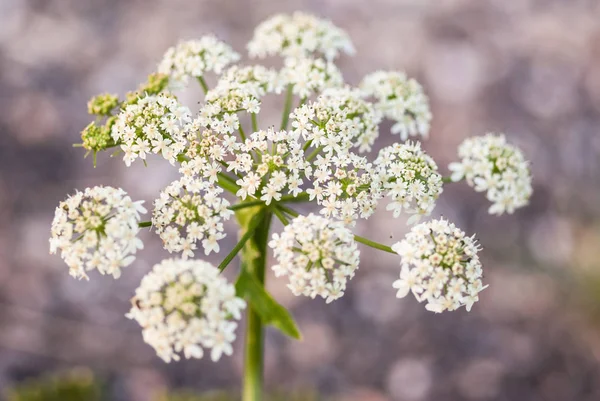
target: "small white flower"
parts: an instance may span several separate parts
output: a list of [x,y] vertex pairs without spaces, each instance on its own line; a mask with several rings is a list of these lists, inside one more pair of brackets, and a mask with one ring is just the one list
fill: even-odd
[[402,212],[412,214],[409,224],[416,223],[420,217],[430,215],[442,190],[442,177],[438,172],[436,162],[422,150],[419,142],[411,143],[410,141],[404,144],[395,144],[382,149],[375,162],[378,176],[391,201],[387,209],[393,211],[394,217],[398,217]]
[[170,76],[172,85],[179,86],[186,84],[190,77],[196,78],[204,76],[206,72],[213,72],[220,74],[224,69],[228,65],[239,60],[240,56],[230,46],[211,35],[207,35],[198,40],[191,40],[180,43],[176,46],[168,49],[158,67],[158,72],[165,74]]
[[54,254],[60,249],[61,255],[69,267],[69,272],[73,277],[81,279],[88,279],[87,271],[97,270],[102,274],[111,274],[115,278],[120,278],[121,268],[130,265],[134,260],[134,254],[144,246],[137,236],[139,229],[138,225],[140,214],[146,212],[142,205],[143,201],[133,202],[123,189],[97,186],[92,188],[87,188],[82,192],[78,191],[60,204],[56,209],[51,229],[50,253]]
[[409,136],[419,136],[423,138],[428,138],[432,116],[429,105],[429,101],[423,90],[422,86],[414,79],[408,79],[403,72],[391,71],[377,71],[366,76],[361,83],[361,88],[367,97],[374,97],[376,101],[375,106],[387,118],[395,122],[390,131],[394,134],[399,134],[402,141],[407,140]]
[[321,147],[325,153],[346,153],[352,148],[358,148],[359,152],[370,151],[375,140],[379,136],[378,125],[381,120],[381,114],[374,109],[372,104],[361,98],[361,94],[359,90],[348,87],[341,88],[331,88],[324,91],[315,102],[298,107],[290,116],[292,120],[292,126],[297,134],[301,135],[307,141],[311,141],[311,145],[316,148]]
[[142,280],[132,301],[132,308],[126,316],[138,322],[142,328],[143,340],[154,348],[160,358],[167,362],[180,360],[180,352],[187,358],[203,358],[204,349],[210,349],[212,361],[218,361],[223,354],[231,356],[237,323],[246,304],[242,299],[235,297],[235,287],[228,283],[216,267],[205,261],[195,260],[167,259],[156,265]]
[[303,99],[307,98],[313,94],[322,92],[328,88],[340,87],[343,83],[342,75],[338,68],[332,62],[328,62],[321,59],[305,58],[300,59],[292,58],[286,58],[284,67],[280,73],[281,86],[291,85],[293,93]]
[[160,193],[159,198],[155,200],[152,221],[153,226],[163,241],[164,248],[170,252],[182,252],[182,258],[193,257],[197,242],[201,242],[206,255],[213,251],[218,253],[220,249],[218,241],[225,237],[223,223],[230,218],[233,213],[229,208],[229,202],[221,196],[223,189],[213,186],[210,182],[184,177],[172,183]]
[[392,249],[401,256],[401,267],[400,278],[393,283],[393,287],[398,290],[397,297],[402,298],[411,292],[419,302],[427,301],[426,309],[433,312],[440,313],[446,310],[454,310],[464,305],[468,311],[478,299],[478,293],[487,287],[482,284],[482,273],[481,264],[478,257],[479,247],[473,237],[466,237],[464,232],[448,221],[441,219],[422,223],[413,227],[403,240],[393,245]]
[[180,105],[174,97],[170,95],[161,94],[154,96],[148,96],[138,99],[136,103],[128,105],[117,117],[113,126],[111,134],[115,143],[120,144],[124,154],[124,161],[128,167],[138,158],[145,160],[148,153],[160,154],[172,164],[175,164],[177,155],[185,149],[186,144],[185,135],[186,126],[191,121],[191,114],[190,110]]
[[307,216],[300,216],[291,221],[280,235],[274,233],[269,245],[273,249],[277,264],[272,267],[277,277],[288,275],[289,279],[288,288],[297,296],[303,295],[313,298],[319,296],[326,299],[327,304],[343,295],[348,281],[353,278],[359,263],[359,252],[351,231],[341,222],[311,214]]
[[259,24],[255,30],[254,35],[247,47],[251,57],[263,58],[267,56],[278,55],[285,57],[302,58],[313,55],[322,56],[328,60],[334,60],[341,51],[348,54],[354,54],[354,48],[347,34],[327,20],[318,18],[312,15],[300,12],[296,12],[291,15],[281,14],[276,15]]
[[513,213],[516,209],[527,205],[532,192],[531,177],[529,166],[520,149],[507,143],[504,134],[489,133],[484,136],[468,138],[459,146],[458,153],[462,161],[449,164],[449,168],[452,172],[451,179],[456,182],[464,178],[477,192],[487,192],[486,197],[492,204],[489,209],[489,213],[500,215],[506,212]]

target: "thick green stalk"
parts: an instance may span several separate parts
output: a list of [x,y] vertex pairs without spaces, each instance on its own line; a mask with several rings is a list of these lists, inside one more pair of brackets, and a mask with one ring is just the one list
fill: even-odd
[[280,130],[286,130],[288,125],[290,111],[291,111],[292,104],[293,98],[293,85],[288,85],[286,93],[286,95]]
[[[262,401],[263,385],[264,328],[261,318],[251,305],[248,306],[245,348],[244,377],[242,401]],[[265,282],[267,244],[272,214],[271,210],[266,210],[254,233],[241,252],[242,268],[253,274],[263,286]],[[237,214],[238,220],[244,229],[248,228],[253,216],[261,211],[259,207],[240,210]]]

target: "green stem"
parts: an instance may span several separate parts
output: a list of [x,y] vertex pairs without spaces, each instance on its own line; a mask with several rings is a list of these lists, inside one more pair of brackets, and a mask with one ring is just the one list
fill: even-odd
[[246,136],[241,123],[240,121],[239,126],[239,131],[242,142],[246,142]]
[[[245,350],[243,394],[242,401],[263,401],[263,364],[264,342],[264,330],[262,320],[251,304],[248,307]],[[266,254],[270,225],[272,217],[272,211],[266,210],[251,238],[247,243],[241,255],[242,267],[255,276],[263,286],[265,282],[266,260]],[[238,213],[238,218],[242,226],[250,225],[254,218],[250,218],[250,222],[246,221],[253,209],[248,209],[242,213]]]
[[309,194],[305,192],[300,192],[297,196],[289,195],[283,195],[280,201],[281,203],[290,202],[294,203],[298,202],[304,202],[309,200]]
[[209,89],[207,84],[206,83],[206,82],[202,76],[199,76],[197,79],[201,86],[203,90],[205,95],[208,93]]
[[235,204],[227,208],[233,211],[239,210],[250,207],[262,205],[265,203],[261,200],[254,200],[250,201],[246,201]]
[[223,271],[234,258],[238,253],[244,246],[249,239],[253,236],[257,228],[262,221],[264,212],[260,211],[252,217],[245,232],[242,236],[239,241],[228,255],[224,259],[218,266],[219,270]]
[[152,222],[150,221],[143,221],[145,222],[140,222],[138,223],[138,227],[143,228],[147,227],[151,227],[152,226]]
[[293,85],[288,85],[287,89],[282,118],[282,122],[281,125],[280,130],[286,130],[288,125],[290,110],[291,112],[291,108],[293,97],[293,93],[292,91]]
[[239,189],[240,187],[234,182],[233,182],[231,178],[222,173],[218,173],[218,179],[217,184],[222,188],[235,195]]
[[252,113],[251,116],[252,126],[253,132],[257,132],[258,130],[257,114],[256,113]]
[[[386,245],[368,239],[354,234],[354,239],[358,242],[376,249],[384,251],[393,254],[397,254],[392,248]],[[293,217],[298,217],[300,214],[294,210],[286,206],[282,205],[277,205],[276,211],[284,212]],[[276,213],[277,217],[281,220],[284,225],[288,225],[287,220],[284,215],[282,219],[278,213]]]
[[442,177],[442,182],[445,183],[451,183],[454,181],[450,178],[452,177]]
[[397,255],[398,254],[394,251],[393,251],[391,247],[385,245],[368,239],[357,235],[356,236],[355,234],[354,239],[358,242],[376,249],[380,250]]

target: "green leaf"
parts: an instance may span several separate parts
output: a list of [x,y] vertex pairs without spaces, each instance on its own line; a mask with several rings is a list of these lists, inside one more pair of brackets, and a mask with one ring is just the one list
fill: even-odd
[[238,296],[246,298],[251,306],[258,314],[264,323],[274,326],[285,334],[296,339],[301,339],[301,334],[293,318],[287,309],[286,309],[274,299],[258,281],[256,278],[244,269],[242,269],[236,283],[236,291]]

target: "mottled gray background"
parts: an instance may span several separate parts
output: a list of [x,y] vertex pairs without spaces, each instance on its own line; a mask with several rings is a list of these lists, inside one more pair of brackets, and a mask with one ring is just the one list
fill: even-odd
[[[213,32],[242,52],[254,26],[272,13],[304,9],[329,18],[349,32],[357,48],[357,56],[339,61],[348,82],[357,83],[363,75],[378,68],[403,69],[421,81],[431,98],[434,117],[432,136],[424,145],[445,172],[462,138],[492,130],[504,131],[531,158],[535,192],[530,206],[513,215],[492,218],[486,214],[487,201],[462,183],[446,188],[435,212],[456,220],[467,232],[476,232],[482,244],[488,288],[469,315],[464,310],[433,316],[412,299],[396,300],[390,285],[399,272],[397,259],[364,249],[362,265],[345,298],[331,304],[292,297],[282,284],[269,281],[276,298],[293,310],[306,339],[300,344],[273,332],[268,333],[266,374],[269,387],[311,387],[349,401],[504,400],[600,400],[600,58],[600,2],[592,0],[422,0],[234,1],[0,0],[0,389],[32,376],[76,366],[88,366],[109,383],[113,400],[145,401],[160,389],[186,387],[198,389],[239,388],[242,348],[239,341],[234,356],[213,364],[206,360],[163,364],[142,341],[138,326],[124,318],[130,298],[142,275],[165,254],[153,234],[145,233],[146,249],[118,281],[93,274],[90,283],[73,280],[59,257],[48,255],[48,232],[55,205],[74,189],[99,184],[120,186],[149,203],[177,173],[165,163],[154,159],[146,169],[139,163],[128,170],[120,160],[102,156],[95,170],[80,150],[70,147],[89,120],[85,103],[90,96],[105,91],[121,93],[134,88],[152,71],[166,49],[179,40]],[[386,242],[401,238],[406,229],[404,222],[379,212],[358,230]],[[379,145],[393,142],[388,123],[384,124]],[[196,101],[193,91],[182,97],[192,107]],[[227,237],[225,248],[233,246],[234,236]]]

